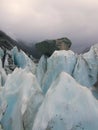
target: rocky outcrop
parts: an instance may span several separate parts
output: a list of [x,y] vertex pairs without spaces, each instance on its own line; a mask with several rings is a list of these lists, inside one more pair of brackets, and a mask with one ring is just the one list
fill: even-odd
[[4,32],[0,31],[0,46],[1,48],[6,50],[6,49],[10,50],[16,45],[17,45],[16,41],[11,38],[6,34]]
[[36,45],[37,51],[38,49],[41,53],[42,54],[49,56],[51,56],[54,51],[57,50],[69,50],[69,48],[70,48],[72,43],[71,42],[68,38],[59,38],[61,39],[51,40],[47,40],[37,43]]

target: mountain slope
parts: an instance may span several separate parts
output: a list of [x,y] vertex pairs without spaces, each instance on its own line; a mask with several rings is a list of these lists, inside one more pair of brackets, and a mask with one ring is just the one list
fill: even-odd
[[2,31],[0,31],[0,47],[3,48],[10,50],[11,49],[18,44],[17,43],[17,42],[11,38],[6,34]]

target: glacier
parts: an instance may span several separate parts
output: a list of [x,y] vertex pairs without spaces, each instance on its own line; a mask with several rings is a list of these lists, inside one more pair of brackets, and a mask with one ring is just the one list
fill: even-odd
[[6,50],[6,55],[4,50],[0,48],[0,130],[98,130],[98,122],[97,124],[98,116],[98,100],[94,94],[94,91],[98,97],[98,89],[95,85],[98,81],[98,44],[94,44],[91,48],[87,53],[81,54],[79,55],[70,50],[66,51],[65,50],[59,51],[55,51],[51,57],[42,56],[37,64],[29,57],[28,57],[26,53],[16,47],[11,50]]
[[[36,107],[36,104],[40,104],[41,101],[43,97],[42,94],[41,90],[38,84],[37,85],[36,77],[31,73],[26,70],[19,69],[15,69],[15,71],[10,75],[8,77],[3,90],[2,89],[3,98],[2,102],[3,100],[7,102],[7,106],[6,111],[1,121],[2,124],[5,130],[23,130],[23,121],[22,117],[27,109],[28,103],[30,102],[29,100],[35,96],[39,101],[36,101],[35,105]],[[17,126],[16,124],[17,122]],[[35,100],[34,101],[35,103]]]
[[[39,112],[38,112],[35,120],[34,125],[32,130],[86,130],[97,130],[98,128],[98,122],[97,124],[98,116],[98,102],[94,97],[89,89],[78,84],[70,75],[65,72],[62,72],[53,83],[50,87],[40,108]],[[44,116],[43,114],[44,112]]]
[[[82,55],[80,55],[77,61],[77,64],[76,64],[73,76],[80,84],[90,87],[94,85],[94,84],[98,79],[98,44],[95,44],[95,45],[91,47],[90,51]],[[81,73],[83,73],[83,76],[81,76]]]
[[[90,51],[82,55],[78,55],[71,51],[70,50],[68,51],[62,50],[64,51],[55,51],[51,57],[47,59],[47,62],[43,62],[43,58],[40,59],[38,68],[37,69],[37,70],[41,70],[39,71],[37,71],[37,75],[40,75],[41,72],[40,71],[43,71],[42,73],[44,72],[43,76],[39,76],[41,77],[40,82],[39,82],[44,93],[46,93],[49,88],[51,84],[62,71],[66,72],[76,79],[77,82],[84,86],[91,87],[92,87],[97,80],[98,78],[98,44],[95,44],[95,45],[91,47]],[[41,62],[44,64],[42,65],[47,67],[42,67]]]

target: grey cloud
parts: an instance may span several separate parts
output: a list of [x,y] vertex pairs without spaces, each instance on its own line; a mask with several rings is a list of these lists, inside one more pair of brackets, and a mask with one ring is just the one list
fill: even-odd
[[68,37],[72,40],[73,44],[77,45],[92,44],[97,42],[98,40],[98,35],[97,37],[98,31],[98,27],[97,29],[98,23],[98,15],[97,17],[98,11],[98,1],[94,0],[43,0],[0,0],[0,29],[1,29],[8,33],[12,36],[22,40],[39,41],[46,39],[50,39],[55,38],[67,36]]

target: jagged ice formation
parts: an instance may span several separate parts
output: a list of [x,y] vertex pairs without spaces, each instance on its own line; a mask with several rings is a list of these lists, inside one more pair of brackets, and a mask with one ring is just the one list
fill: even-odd
[[66,51],[65,50],[59,51],[54,52],[51,57],[47,58],[46,56],[42,56],[38,64],[35,64],[22,50],[18,50],[15,46],[11,51],[7,50],[6,53],[0,47],[0,130],[98,130],[98,101],[96,97],[93,92],[94,90],[97,96],[98,95],[97,90],[97,84],[95,88],[94,86],[98,81],[98,44],[93,45],[90,50],[90,51],[84,54],[78,55],[70,50]]

